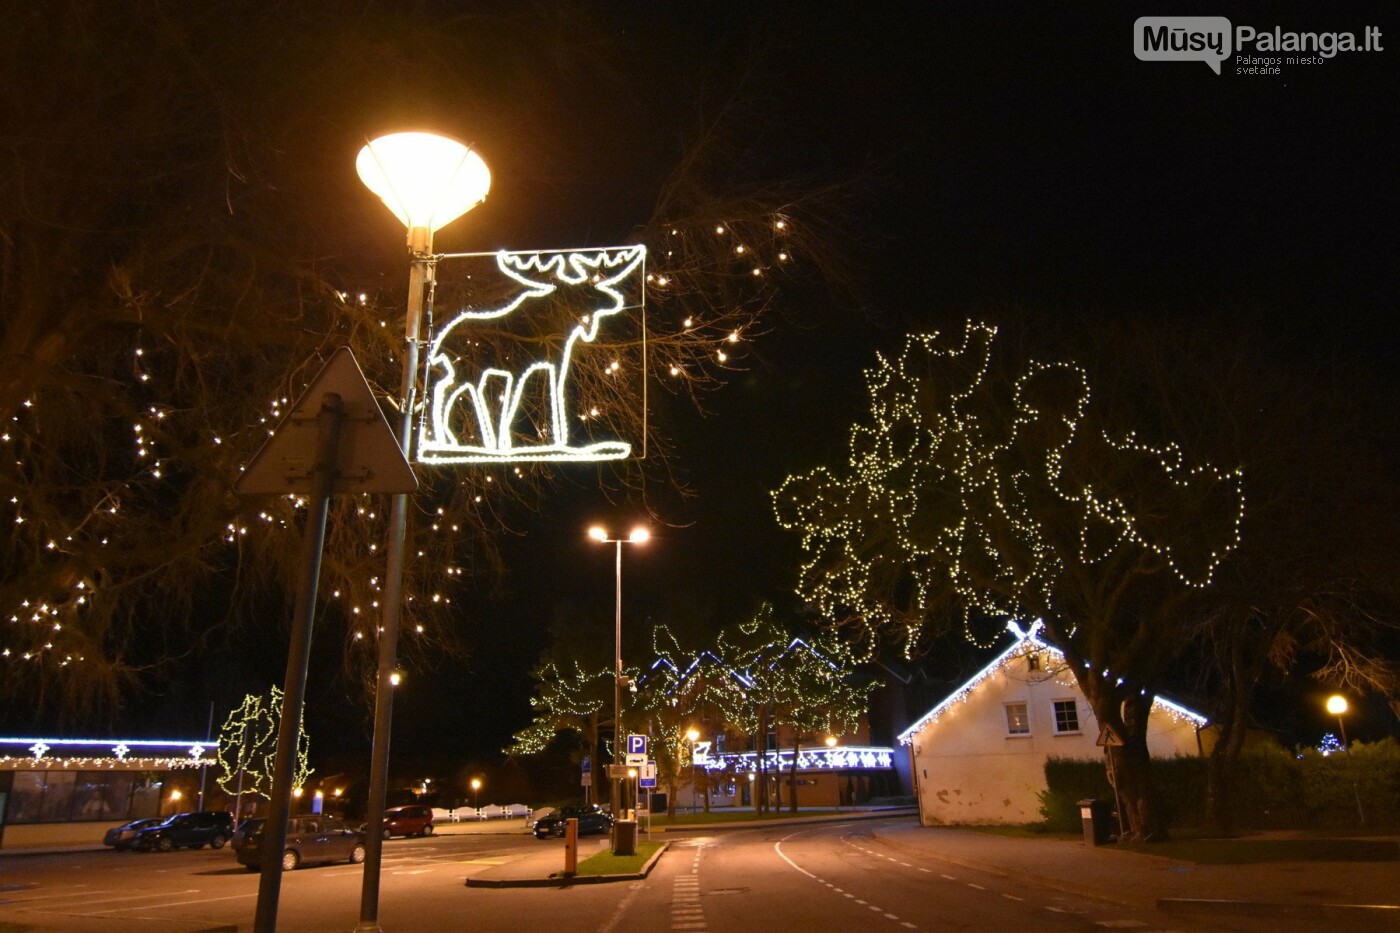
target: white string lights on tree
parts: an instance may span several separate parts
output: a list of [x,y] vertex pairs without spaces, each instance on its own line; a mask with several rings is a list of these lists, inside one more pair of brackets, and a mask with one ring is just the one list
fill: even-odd
[[[251,793],[270,800],[277,751],[278,733],[283,705],[283,691],[273,685],[266,698],[253,694],[246,695],[240,705],[230,711],[221,728],[218,746],[218,762],[222,769],[216,780],[227,793]],[[296,760],[292,774],[293,788],[303,787],[312,772],[309,762],[309,739],[303,719],[296,743]]]
[[1061,612],[1061,597],[1076,573],[1117,572],[1115,560],[1142,553],[1155,557],[1180,586],[1202,588],[1238,544],[1244,512],[1242,471],[1187,464],[1178,445],[1149,446],[1130,435],[1121,441],[1093,423],[1087,372],[1074,363],[1030,363],[1010,380],[991,376],[995,328],[969,321],[959,344],[947,345],[935,335],[911,336],[896,360],[882,357],[866,375],[871,420],[852,427],[848,471],[840,475],[824,468],[790,478],[772,495],[779,523],[800,533],[807,556],[799,574],[798,592],[832,618],[849,620],[871,651],[883,632],[893,633],[911,653],[933,612],[946,611],[950,595],[970,640],[987,647],[996,636],[978,638],[972,619],[1038,616],[1065,622],[1061,633],[1073,634],[1075,620]]
[[[296,322],[283,336],[225,321],[211,327],[212,304],[200,289],[171,288],[173,303],[156,306],[135,290],[103,342],[22,390],[0,439],[0,483],[13,525],[11,575],[0,588],[9,600],[0,609],[0,657],[11,684],[63,683],[114,699],[122,687],[120,672],[148,662],[141,640],[157,621],[143,599],[169,614],[159,625],[202,616],[204,595],[223,587],[247,595],[274,579],[279,553],[292,551],[306,504],[297,497],[262,501],[246,514],[226,491],[244,455],[274,428],[320,361],[305,355],[352,342],[372,381],[398,377],[402,347],[376,295],[356,288],[323,289],[320,302],[300,274],[291,303],[279,306],[274,283],[258,281],[273,299],[271,313]],[[690,215],[686,221],[642,228],[648,265],[635,270],[658,314],[638,339],[615,340],[606,306],[583,322],[574,346],[608,354],[586,401],[563,423],[546,418],[546,437],[511,445],[516,451],[567,433],[589,439],[631,438],[640,421],[625,392],[651,371],[645,384],[691,398],[720,384],[726,371],[741,363],[744,344],[764,331],[760,321],[795,258],[815,255],[808,230],[792,221],[801,203],[772,210],[779,199],[768,192],[733,198],[722,208],[667,203],[661,210]],[[456,587],[471,582],[476,538],[461,529],[496,526],[499,503],[536,494],[539,473],[500,470],[434,478],[422,499],[448,508],[446,517],[415,525],[405,583],[407,654],[452,638]],[[327,608],[341,622],[352,676],[372,669],[376,628],[362,622],[383,592],[369,581],[381,576],[385,515],[360,497],[338,497],[327,543]],[[574,283],[606,297],[609,269],[561,268]],[[191,582],[179,606],[158,579],[163,572]],[[563,282],[543,262],[516,270],[535,282]],[[501,344],[483,340],[478,361],[500,359]],[[178,558],[162,561],[155,552],[178,539]],[[486,393],[499,442],[501,411]],[[242,360],[246,349],[248,366],[209,364],[209,360]],[[80,678],[62,674],[69,665],[85,666]],[[386,295],[383,305],[401,307],[401,295]],[[529,378],[547,383],[549,374],[537,369]],[[574,378],[556,369],[556,384]]]

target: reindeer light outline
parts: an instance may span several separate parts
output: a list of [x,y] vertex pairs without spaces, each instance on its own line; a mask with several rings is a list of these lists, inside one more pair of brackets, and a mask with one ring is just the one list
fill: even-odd
[[[416,459],[430,463],[505,463],[525,461],[590,461],[622,459],[631,455],[632,445],[624,441],[601,441],[579,446],[570,445],[566,387],[574,349],[579,340],[594,343],[603,320],[629,308],[619,285],[641,270],[644,284],[646,247],[637,245],[583,250],[501,251],[491,254],[456,254],[460,256],[494,255],[499,272],[525,287],[501,307],[463,310],[434,336],[429,348],[427,386],[432,401],[420,435]],[[481,370],[475,383],[460,378],[445,343],[456,328],[469,322],[502,318],[557,290],[557,282],[568,286],[590,282],[595,291],[609,301],[591,310],[569,333],[558,361],[536,360],[519,373],[492,366]],[[526,387],[541,372],[548,385],[549,443],[517,444],[512,437],[511,426],[518,419]],[[460,407],[469,407],[481,443],[463,442],[451,427],[451,418]],[[493,416],[492,397],[500,397],[499,411]]]

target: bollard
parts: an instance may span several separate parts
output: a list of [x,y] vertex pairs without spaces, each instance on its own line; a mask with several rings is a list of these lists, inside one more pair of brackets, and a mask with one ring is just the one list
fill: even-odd
[[571,877],[576,875],[578,850],[578,819],[570,818],[565,821],[565,865],[563,875]]

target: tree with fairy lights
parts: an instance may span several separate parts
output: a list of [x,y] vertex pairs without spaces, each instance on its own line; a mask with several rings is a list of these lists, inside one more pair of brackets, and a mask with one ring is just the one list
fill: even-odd
[[[235,797],[235,819],[241,818],[243,809],[242,798],[245,793],[266,799],[271,797],[283,700],[283,691],[274,685],[267,696],[247,694],[239,706],[230,711],[221,728],[218,749],[218,760],[221,770],[216,779],[222,789]],[[301,788],[313,772],[309,765],[309,738],[303,723],[296,745],[296,764],[293,775],[293,787]]]
[[799,573],[798,591],[872,652],[880,639],[893,638],[912,654],[930,636],[957,626],[972,641],[989,644],[1008,618],[1043,619],[1047,636],[1063,652],[1098,721],[1120,735],[1124,745],[1108,749],[1130,839],[1161,835],[1150,792],[1146,721],[1159,682],[1190,636],[1180,619],[1211,584],[1218,567],[1238,544],[1244,511],[1242,472],[1193,461],[1176,442],[1153,443],[1135,434],[1124,412],[1092,400],[1088,372],[1076,363],[1027,360],[999,351],[995,327],[969,322],[960,340],[911,335],[896,358],[880,357],[866,375],[871,417],[851,427],[848,462],[843,469],[821,468],[786,480],[772,496],[778,521],[801,535],[807,558]]
[[[652,640],[655,658],[638,679],[638,700],[633,718],[642,720],[641,729],[652,738],[649,749],[657,765],[657,782],[667,787],[668,812],[674,816],[679,787],[686,767],[693,769],[692,747],[685,734],[703,720],[711,682],[705,675],[704,664],[705,652],[684,650],[670,628],[664,625],[653,626]],[[692,792],[699,788],[696,780]]]
[[548,658],[531,671],[536,693],[531,701],[533,717],[531,724],[516,734],[506,752],[510,755],[529,755],[542,753],[561,732],[575,732],[582,738],[591,763],[593,788],[607,786],[602,779],[603,765],[599,753],[602,749],[601,736],[606,725],[611,730],[614,673],[611,667],[586,669],[576,661],[560,663]]
[[[493,201],[439,236],[439,247],[489,226],[489,241],[558,242],[560,217],[598,215],[570,199],[599,189],[591,168],[570,184],[548,153],[598,150],[599,138],[566,144],[562,120],[544,144],[519,145],[516,113],[591,114],[616,109],[578,96],[605,92],[631,56],[596,18],[561,10],[546,31],[524,10],[451,21],[387,8],[349,19],[323,5],[245,10],[206,5],[170,17],[161,3],[139,2],[120,8],[63,1],[15,18],[0,38],[0,78],[8,91],[7,125],[15,128],[0,156],[0,254],[6,270],[0,292],[1,479],[7,534],[0,585],[0,695],[79,716],[94,713],[164,676],[193,639],[237,627],[241,643],[279,639],[286,619],[265,610],[294,591],[304,500],[288,496],[241,503],[231,483],[330,352],[349,345],[380,399],[396,398],[402,363],[403,233],[354,179],[351,165],[384,95],[474,116],[470,130],[483,152],[508,151],[515,190],[552,192],[529,202],[549,219],[529,230],[521,200],[496,216]],[[696,405],[739,364],[792,272],[837,269],[840,256],[821,220],[829,193],[745,176],[724,155],[725,121],[717,118],[673,170],[620,170],[620,177],[665,179],[649,192],[630,184],[597,242],[636,242],[649,248],[646,359],[635,331],[602,336],[590,351],[615,363],[605,373],[576,373],[574,406],[608,435],[643,441],[648,458],[602,468],[602,480],[616,490],[657,477],[671,483],[669,442],[632,391],[644,370],[649,391]],[[558,476],[548,464],[471,469],[422,469],[408,536],[400,655],[404,665],[466,649],[455,622],[459,595],[502,570],[495,542],[518,509],[534,509]],[[335,496],[323,556],[318,630],[343,647],[347,693],[358,698],[373,680],[389,512],[383,496]],[[471,349],[485,362],[503,358],[530,335],[481,329]],[[578,132],[607,132],[588,119]]]
[[[1391,398],[1363,368],[1339,367],[1330,355],[1315,360],[1277,338],[1257,336],[1245,343],[1201,320],[1152,321],[1150,325],[1119,322],[1099,344],[1131,362],[1135,385],[1149,391],[1160,422],[1191,425],[1195,442],[1223,452],[1219,457],[1249,465],[1244,482],[1249,505],[1240,544],[1216,574],[1211,587],[1183,620],[1194,638],[1181,669],[1191,674],[1193,692],[1210,718],[1213,737],[1208,753],[1204,825],[1226,835],[1235,830],[1234,768],[1260,711],[1254,699],[1261,687],[1278,689],[1302,676],[1354,695],[1380,695],[1400,705],[1400,664],[1392,647],[1400,627],[1396,583],[1400,552],[1392,518],[1400,509],[1388,451],[1397,426]],[[1244,331],[1267,335],[1268,326],[1244,326]]]
[[832,734],[852,730],[868,707],[868,698],[876,683],[857,679],[853,655],[836,637],[818,637],[810,642],[774,619],[772,607],[766,604],[751,619],[720,634],[715,652],[735,674],[724,683],[716,698],[730,727],[752,739],[756,750],[754,806],[758,812],[766,812],[772,806],[781,807],[781,778],[767,738],[788,729],[794,750],[789,805],[796,809],[797,759],[801,741],[821,733]]

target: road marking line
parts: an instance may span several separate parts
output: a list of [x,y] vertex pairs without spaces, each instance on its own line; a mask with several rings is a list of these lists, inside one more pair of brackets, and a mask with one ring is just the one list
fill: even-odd
[[[84,899],[80,906],[85,906],[124,901],[157,899],[165,897],[199,893],[199,889],[187,889],[183,891],[169,892],[160,892],[148,894],[129,895],[120,897],[113,897],[98,899]],[[120,910],[133,908],[116,908]]]
[[[199,904],[238,899],[257,898],[257,892],[250,892],[245,894],[206,898],[152,905],[144,905],[140,907],[129,907],[75,914],[79,916],[100,916],[106,914],[113,914],[131,910],[144,909],[163,909],[172,907],[185,906],[191,904]],[[151,918],[141,917],[136,919],[162,919],[167,920],[170,918]]]
[[1016,901],[1024,901],[1024,898],[1004,893],[1001,896],[1006,899]]
[[974,883],[966,883],[968,887],[978,890],[987,890],[982,886],[978,885]]
[[957,880],[955,876],[950,875],[946,874],[941,874],[941,877],[947,880],[953,881]]

